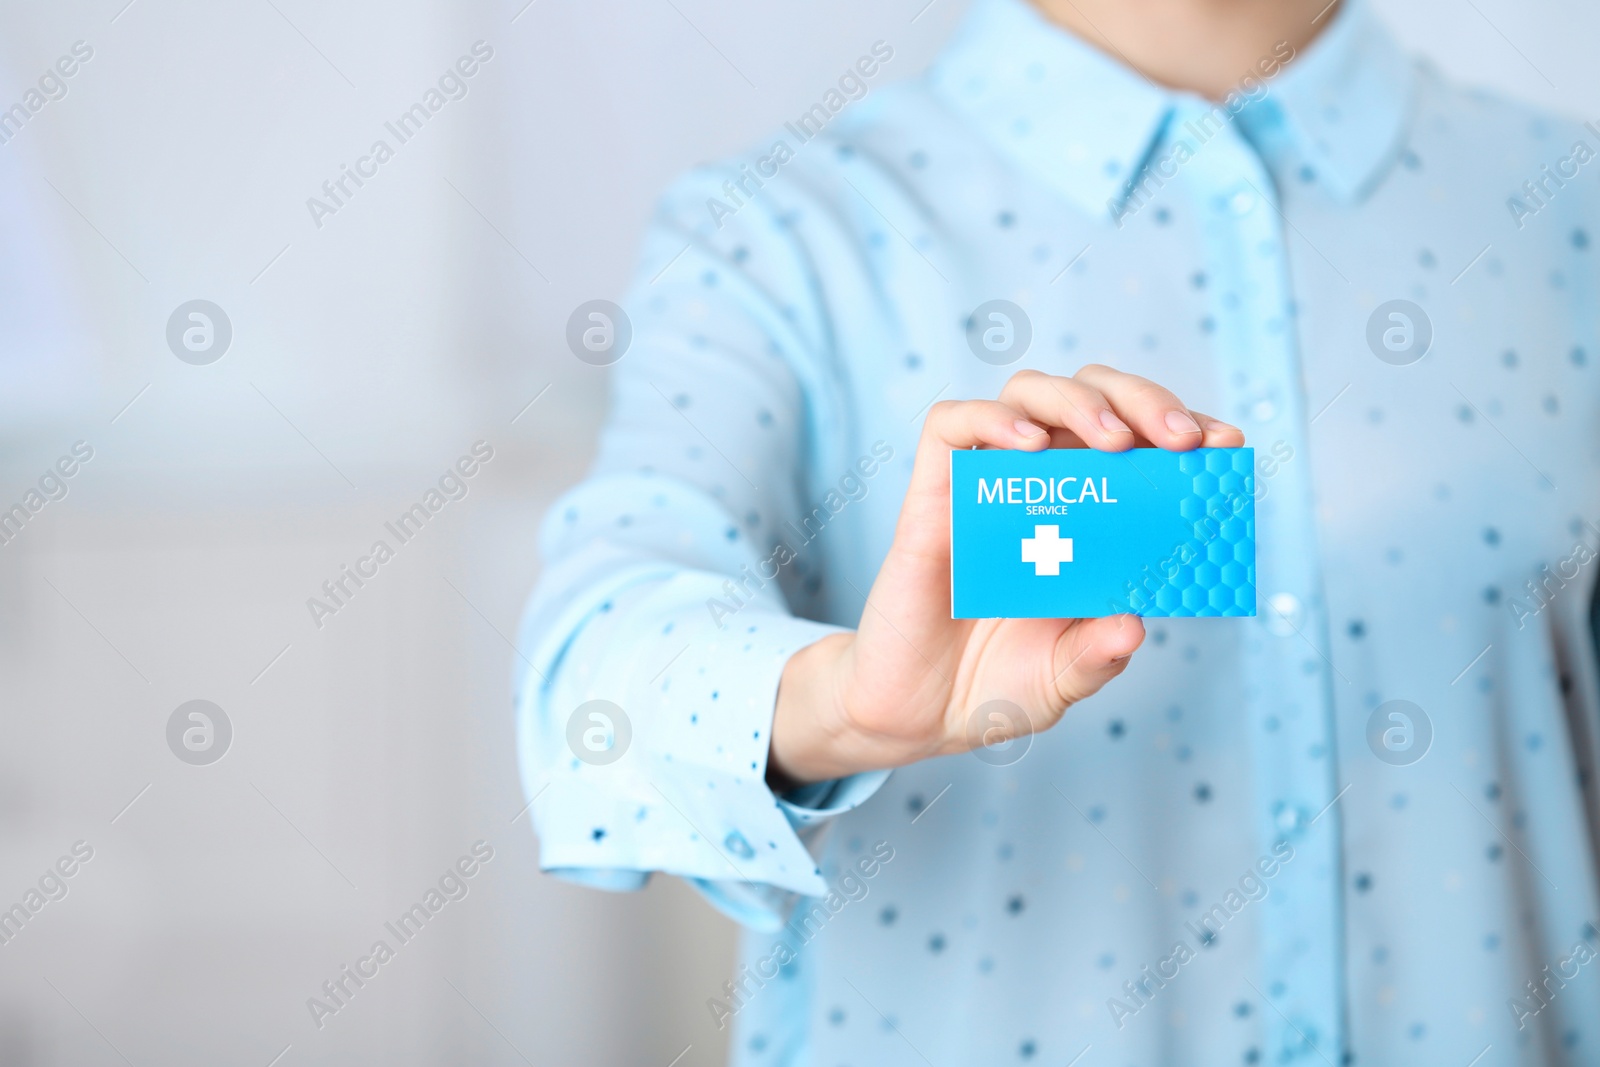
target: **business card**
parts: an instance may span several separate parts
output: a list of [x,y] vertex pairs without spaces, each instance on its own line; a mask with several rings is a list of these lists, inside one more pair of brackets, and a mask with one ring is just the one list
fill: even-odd
[[1154,448],[1114,453],[1083,449],[1052,449],[1035,453],[1000,450],[964,450],[951,454],[952,618],[1085,618],[1127,613],[1148,617],[1244,617],[1256,615],[1255,573],[1254,452],[1250,447],[1173,452]]

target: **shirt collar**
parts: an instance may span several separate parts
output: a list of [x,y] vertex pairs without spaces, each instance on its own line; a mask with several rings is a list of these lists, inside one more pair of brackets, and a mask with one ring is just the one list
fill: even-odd
[[[972,123],[1007,156],[1091,214],[1108,216],[1165,132],[1175,107],[1212,106],[1190,94],[1165,89],[1047,20],[1027,0],[975,0],[955,36],[927,74],[932,90]],[[1267,83],[1267,93],[1240,111],[1241,130],[1273,165],[1295,158],[1338,199],[1352,202],[1368,193],[1396,157],[1410,112],[1412,73],[1409,60],[1362,0],[1347,0],[1328,28]]]
[[1284,164],[1294,157],[1339,200],[1352,203],[1365,197],[1395,162],[1403,145],[1412,109],[1414,74],[1410,59],[1363,0],[1348,0],[1330,26],[1268,83],[1267,94],[1245,107],[1239,116],[1242,127],[1271,165]]

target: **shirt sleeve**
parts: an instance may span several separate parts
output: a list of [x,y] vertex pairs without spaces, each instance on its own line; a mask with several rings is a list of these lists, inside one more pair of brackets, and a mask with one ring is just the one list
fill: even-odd
[[802,617],[814,562],[795,557],[787,532],[808,495],[813,443],[838,433],[824,315],[806,254],[793,235],[791,214],[750,200],[730,219],[716,215],[729,170],[691,174],[670,191],[645,241],[643,264],[625,307],[633,331],[630,345],[612,371],[612,405],[593,472],[554,504],[540,531],[544,570],[523,620],[516,696],[519,760],[546,871],[598,888],[638,889],[655,870],[683,876],[734,919],[761,928],[779,928],[796,896],[826,892],[816,858],[829,819],[864,802],[888,776],[883,772],[812,786],[779,798],[765,785],[769,735],[781,672],[792,653],[841,628]]

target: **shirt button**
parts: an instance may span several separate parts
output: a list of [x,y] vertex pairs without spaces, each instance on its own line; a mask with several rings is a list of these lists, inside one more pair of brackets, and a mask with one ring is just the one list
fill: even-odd
[[1257,199],[1254,193],[1248,190],[1238,190],[1229,201],[1229,207],[1236,216],[1243,216],[1249,213],[1254,207]]
[[1254,403],[1250,410],[1250,415],[1253,420],[1264,423],[1272,420],[1276,414],[1275,404],[1271,400],[1263,399]]
[[1266,620],[1269,631],[1276,635],[1285,636],[1298,632],[1303,614],[1303,607],[1300,599],[1291,593],[1281,592],[1268,597],[1268,611]]

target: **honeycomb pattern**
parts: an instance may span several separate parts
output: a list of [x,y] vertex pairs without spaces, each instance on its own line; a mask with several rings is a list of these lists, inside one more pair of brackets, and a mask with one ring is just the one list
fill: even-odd
[[1193,538],[1161,568],[1172,575],[1153,592],[1154,605],[1167,615],[1177,617],[1251,616],[1255,614],[1255,584],[1253,451],[1206,449],[1180,455],[1179,471],[1192,478],[1192,492],[1181,501],[1180,512],[1192,525]]

